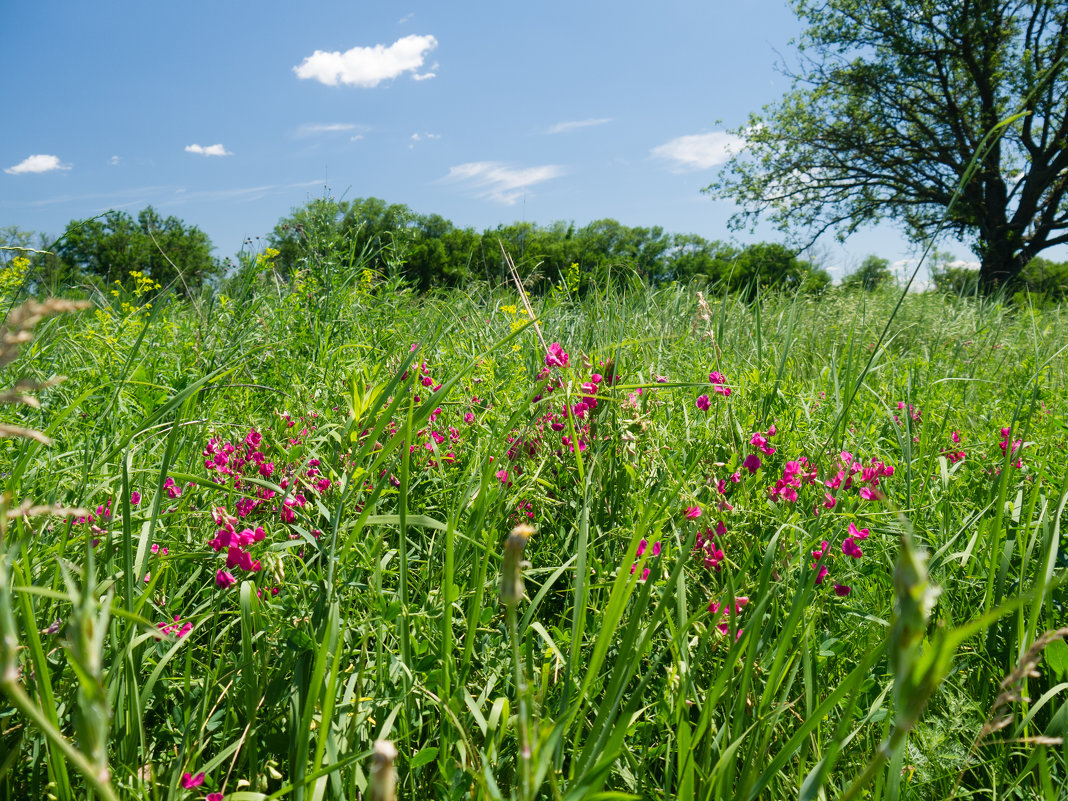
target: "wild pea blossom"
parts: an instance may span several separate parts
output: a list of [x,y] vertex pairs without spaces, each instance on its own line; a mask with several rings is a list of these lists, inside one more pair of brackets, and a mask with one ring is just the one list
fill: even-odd
[[709,381],[713,386],[713,391],[725,397],[731,396],[731,388],[727,384],[727,379],[723,374],[717,371],[712,371],[709,376]]
[[[311,459],[305,464],[278,464],[267,459],[263,434],[253,428],[238,445],[212,436],[203,451],[205,469],[224,476],[235,490],[256,488],[252,494],[238,498],[234,503],[234,515],[224,506],[213,507],[212,518],[216,526],[215,536],[207,543],[215,553],[226,553],[225,566],[217,569],[215,577],[216,586],[224,590],[238,582],[233,570],[259,574],[264,568],[262,560],[253,556],[252,549],[267,539],[268,534],[263,525],[242,525],[241,521],[258,512],[265,512],[283,523],[294,522],[296,511],[310,503],[301,488],[323,493],[330,489],[333,481],[322,475],[320,459]],[[245,477],[253,474],[276,481],[283,494],[279,500],[277,491],[251,484]],[[276,583],[271,592],[277,594],[282,575],[278,561],[274,560],[268,579]],[[314,426],[304,425],[298,437],[288,438],[289,447],[300,443]],[[284,413],[287,428],[294,428],[298,421]]]
[[[636,553],[636,557],[642,557],[650,544],[644,538],[640,540]],[[658,541],[652,544],[651,554],[654,558],[660,555],[662,548],[662,543]],[[650,573],[650,567],[644,567],[640,579],[642,581],[648,580]],[[632,575],[636,570],[637,564],[632,564],[630,571]]]
[[[731,613],[731,607],[729,603],[720,604],[717,600],[709,603],[708,609],[714,620],[716,621],[715,626],[720,633],[725,635],[729,632],[729,628]],[[748,596],[739,596],[734,598],[734,616],[737,618],[741,613],[743,609],[749,602]],[[736,639],[740,637],[743,629],[739,628],[736,634]]]

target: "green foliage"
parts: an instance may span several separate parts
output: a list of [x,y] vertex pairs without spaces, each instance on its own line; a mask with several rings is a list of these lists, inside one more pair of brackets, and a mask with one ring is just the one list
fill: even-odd
[[179,295],[191,296],[212,283],[221,273],[221,264],[211,256],[212,247],[209,237],[196,226],[188,226],[174,216],[163,218],[150,206],[139,212],[136,219],[122,211],[111,211],[102,216],[70,223],[54,250],[57,257],[71,272],[109,285],[117,281],[126,285],[135,271],[142,273],[163,286],[172,286]]
[[[699,297],[687,283],[599,288],[593,272],[565,267],[553,290],[529,299],[542,335],[570,351],[570,363],[539,378],[547,355],[516,291],[477,283],[420,294],[371,267],[382,248],[385,268],[404,273],[396,254],[420,245],[388,237],[356,251],[328,206],[286,268],[272,248],[254,255],[214,298],[185,300],[163,292],[149,308],[135,287],[104,298],[112,306],[41,323],[8,374],[38,381],[63,373],[69,380],[38,393],[41,405],[0,406],[0,423],[43,430],[54,442],[0,440],[0,717],[0,798],[193,798],[215,791],[247,800],[368,798],[371,748],[381,738],[397,744],[399,793],[404,798],[968,798],[1005,793],[1051,799],[1067,778],[1062,737],[1067,709],[1056,630],[1064,621],[1068,311],[1059,306],[1035,317],[992,301],[910,294],[895,317],[889,294],[771,292],[750,305],[727,293]],[[258,571],[232,567],[234,586],[216,585],[230,554],[212,549],[230,513],[236,530],[263,528]],[[749,278],[804,281],[806,268],[784,249],[765,247],[723,261]],[[800,456],[818,473],[793,502],[775,493]],[[239,481],[215,468],[248,456],[253,441],[272,470],[246,469]],[[868,530],[861,560],[843,550],[849,524]],[[594,372],[597,404],[581,420],[562,414],[588,397]],[[895,469],[872,486],[863,474],[876,460]],[[725,552],[710,568],[697,536]],[[773,454],[754,444],[774,423]],[[741,460],[759,452],[763,463],[751,475]],[[236,519],[237,503],[269,500]],[[181,782],[204,772],[204,785],[188,792]]]
[[842,283],[843,288],[852,289],[860,289],[866,291],[873,291],[882,286],[893,283],[893,276],[890,270],[890,264],[888,260],[874,255],[869,255],[856,270],[845,277]]
[[863,226],[888,218],[900,221],[913,241],[925,243],[945,232],[970,241],[981,262],[980,283],[985,291],[1006,286],[1041,250],[1068,241],[1063,172],[1068,154],[1068,106],[1062,100],[1068,93],[1068,14],[1057,0],[1010,4],[994,0],[965,3],[947,0],[919,3],[900,0],[793,0],[792,5],[807,28],[800,42],[802,60],[791,91],[736,132],[747,144],[728,164],[722,179],[708,188],[719,196],[734,198],[745,207],[734,223],[743,227],[765,213],[781,227],[813,237],[832,229],[843,239]]

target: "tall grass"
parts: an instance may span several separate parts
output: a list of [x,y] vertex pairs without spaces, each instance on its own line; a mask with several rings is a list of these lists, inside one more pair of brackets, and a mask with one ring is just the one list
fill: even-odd
[[[762,296],[751,305],[713,290],[619,284],[532,300],[542,333],[571,357],[539,379],[546,355],[513,288],[484,286],[422,296],[363,270],[365,254],[333,252],[325,242],[297,276],[274,276],[267,261],[214,297],[184,304],[161,297],[94,298],[95,310],[47,319],[4,375],[40,381],[62,373],[68,380],[38,393],[41,408],[4,406],[3,421],[44,431],[53,442],[5,439],[0,459],[5,499],[0,577],[4,669],[0,798],[197,798],[215,792],[234,799],[370,797],[375,741],[395,744],[399,798],[808,798],[1057,797],[1065,781],[1068,666],[1056,632],[1064,623],[1068,313],[925,295],[909,296],[879,341],[896,298],[888,295]],[[209,547],[227,513],[262,494],[275,494],[236,524],[266,531],[251,550],[261,569],[230,568],[234,585],[216,586],[227,555]],[[238,480],[204,464],[229,442],[240,454],[251,429],[274,473],[240,472]],[[850,463],[891,465],[867,500],[853,487],[825,485]],[[818,471],[792,501],[774,492],[788,465],[804,455]],[[842,551],[850,524],[871,530],[855,560]],[[520,554],[505,543],[520,522],[535,529]],[[88,510],[68,516],[16,507],[24,501]],[[702,548],[712,540],[723,553],[717,570],[705,566]],[[711,370],[725,375],[729,398],[708,383]],[[560,413],[593,396],[598,405],[574,416]],[[752,453],[763,462],[752,475],[741,463]]]

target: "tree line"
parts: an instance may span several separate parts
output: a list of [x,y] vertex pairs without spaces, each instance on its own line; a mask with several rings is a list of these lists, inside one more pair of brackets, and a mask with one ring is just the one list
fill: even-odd
[[[501,246],[512,257],[528,290],[537,294],[563,284],[579,290],[584,286],[601,286],[613,278],[651,283],[704,281],[733,292],[752,293],[760,287],[819,293],[832,284],[829,274],[817,264],[801,258],[784,244],[767,242],[738,246],[695,235],[665,232],[661,227],[631,227],[607,218],[581,226],[561,221],[545,225],[519,221],[479,231],[457,226],[438,214],[419,214],[402,204],[390,204],[378,198],[343,200],[321,198],[310,201],[280,220],[263,241],[275,252],[270,265],[284,279],[303,271],[367,269],[426,291],[438,287],[461,287],[472,281],[499,283],[511,280]],[[261,252],[249,244],[233,259],[218,259],[207,233],[172,216],[164,217],[149,206],[135,216],[116,210],[92,219],[71,221],[58,241],[51,247],[17,227],[0,228],[0,245],[28,250],[0,250],[0,268],[21,252],[29,257],[28,281],[34,291],[55,293],[73,285],[127,283],[136,271],[186,297],[216,287],[223,281],[262,267]],[[1068,266],[1037,257],[1022,271],[1014,286],[1058,301],[1068,297]],[[843,280],[847,289],[873,290],[894,281],[888,260],[872,255]],[[943,265],[934,269],[935,287],[948,292],[973,295],[979,284],[977,271]]]

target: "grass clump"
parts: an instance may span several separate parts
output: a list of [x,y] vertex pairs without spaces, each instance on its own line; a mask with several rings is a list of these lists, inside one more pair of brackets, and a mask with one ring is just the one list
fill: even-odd
[[526,301],[506,286],[417,294],[325,249],[283,281],[265,256],[217,295],[196,299],[95,295],[92,310],[49,318],[4,372],[11,382],[68,378],[36,393],[40,404],[4,407],[4,435],[37,429],[43,437],[4,439],[0,452],[6,508],[0,562],[4,682],[0,798],[370,798],[394,776],[385,741],[395,747],[397,797],[455,798],[996,797],[1054,798],[1065,777],[1066,660],[1056,633],[1064,620],[1068,312],[1063,307],[1030,311],[932,294],[909,296],[884,332],[897,298],[887,293],[738,297],[626,284]]

